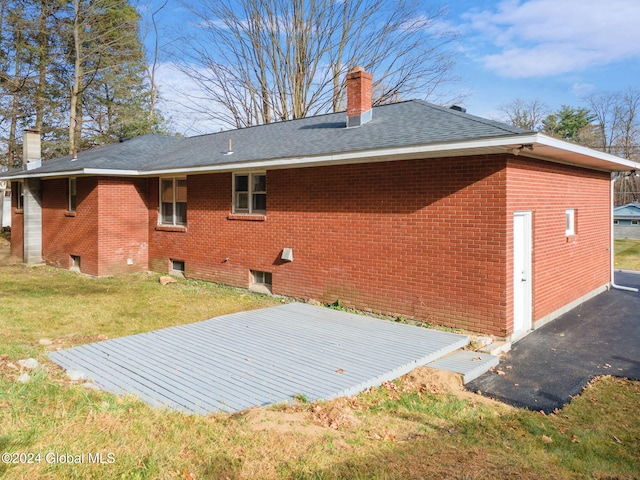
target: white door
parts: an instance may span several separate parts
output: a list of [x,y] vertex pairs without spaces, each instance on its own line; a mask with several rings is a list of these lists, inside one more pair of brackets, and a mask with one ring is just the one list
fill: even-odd
[[532,233],[531,220],[532,216],[531,212],[514,212],[514,227],[513,232],[514,246],[513,250],[514,254],[514,270],[513,274],[514,288],[513,294],[514,316],[514,335],[523,334],[532,328],[532,304],[531,273]]

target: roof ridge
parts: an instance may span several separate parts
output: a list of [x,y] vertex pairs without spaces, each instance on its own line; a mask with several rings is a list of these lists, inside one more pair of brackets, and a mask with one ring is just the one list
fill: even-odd
[[531,130],[526,130],[519,127],[513,126],[501,121],[489,119],[472,114],[436,104],[419,99],[415,99],[414,101],[428,107],[458,116],[462,116],[470,120],[472,120],[482,124],[492,126],[503,130],[510,133],[516,133],[520,134],[525,133],[538,133]]

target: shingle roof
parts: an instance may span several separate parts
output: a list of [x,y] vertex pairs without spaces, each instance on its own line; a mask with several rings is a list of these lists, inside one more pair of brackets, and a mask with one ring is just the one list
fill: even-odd
[[[413,100],[374,108],[372,121],[357,128],[346,128],[345,112],[329,114],[194,137],[145,164],[143,170],[179,167],[199,167],[211,165],[296,157],[302,157],[447,142],[529,133],[521,129],[454,110],[437,106],[423,101]],[[231,138],[234,155],[225,155]]]
[[[131,171],[145,172],[167,169],[184,169],[247,162],[257,162],[283,158],[307,157],[399,147],[434,144],[532,133],[508,125],[418,100],[412,100],[373,108],[373,121],[359,127],[345,128],[345,112],[335,113],[187,138],[175,137],[150,134],[123,142],[95,148],[78,153],[76,161],[67,156],[43,162],[42,167],[29,171],[29,175],[50,174],[85,169]],[[2,176],[25,175],[24,171],[19,170]],[[233,155],[228,155],[229,139],[233,141]]]

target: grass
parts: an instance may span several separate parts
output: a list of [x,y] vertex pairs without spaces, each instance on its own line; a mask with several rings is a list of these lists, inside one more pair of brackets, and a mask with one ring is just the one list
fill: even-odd
[[635,270],[640,271],[640,240],[622,239],[616,239],[614,242],[615,264],[615,269],[630,270]]
[[[69,347],[106,337],[111,338],[277,303],[276,299],[229,288],[184,280],[162,287],[154,274],[95,279],[52,268],[0,267],[0,292],[3,308],[0,331],[0,453],[31,453],[33,463],[0,463],[0,477],[15,479],[93,478],[98,479],[387,479],[430,478],[479,479],[510,478],[537,479],[556,478],[633,479],[640,473],[640,383],[612,377],[595,379],[570,405],[552,415],[514,409],[463,391],[453,378],[424,369],[354,397],[311,403],[300,397],[294,404],[252,409],[238,414],[191,415],[151,408],[133,397],[122,397],[86,389],[67,379],[58,368],[47,360],[47,348],[38,341],[48,337],[55,347]],[[44,365],[26,384],[16,381],[22,372],[16,365],[17,360],[33,356]]]

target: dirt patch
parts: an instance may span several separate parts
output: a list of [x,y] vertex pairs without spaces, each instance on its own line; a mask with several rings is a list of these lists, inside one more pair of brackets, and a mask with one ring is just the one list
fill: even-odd
[[423,366],[415,369],[411,372],[401,378],[403,390],[408,391],[426,392],[436,394],[451,394],[472,402],[478,403],[482,403],[497,407],[510,409],[510,406],[475,393],[466,390],[463,383],[461,375],[453,372],[444,371]]
[[355,427],[361,423],[353,411],[359,409],[356,399],[349,397],[345,398],[340,398],[330,402],[313,404],[311,407],[311,416],[314,422],[318,425],[336,430]]
[[20,259],[11,256],[10,246],[10,242],[4,237],[0,235],[0,265],[9,265],[13,264],[20,263]]
[[[268,431],[276,433],[295,433],[313,436],[322,436],[342,430],[347,430],[361,426],[361,421],[355,412],[368,408],[358,397],[343,397],[330,401],[298,405],[288,405],[281,407],[277,410],[258,407],[249,410],[241,414],[243,419],[250,428],[257,431]],[[384,383],[383,388],[392,389],[396,391],[428,393],[435,394],[451,394],[475,403],[482,403],[501,408],[512,409],[509,406],[466,390],[459,374],[425,367],[419,367],[401,378],[400,387],[391,382]]]

